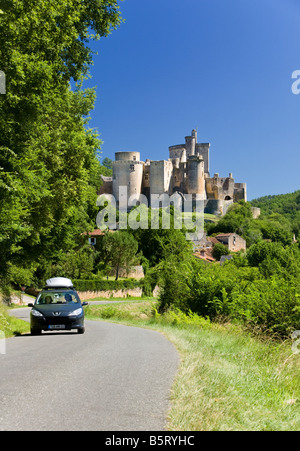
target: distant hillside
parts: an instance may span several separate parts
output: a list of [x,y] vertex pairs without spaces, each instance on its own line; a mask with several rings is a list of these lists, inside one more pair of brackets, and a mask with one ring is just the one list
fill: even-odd
[[252,206],[261,208],[262,216],[267,218],[277,216],[277,219],[281,219],[279,215],[283,216],[287,220],[288,220],[294,233],[300,238],[300,190],[293,193],[284,194],[280,195],[275,195],[265,196],[254,200],[250,202]]

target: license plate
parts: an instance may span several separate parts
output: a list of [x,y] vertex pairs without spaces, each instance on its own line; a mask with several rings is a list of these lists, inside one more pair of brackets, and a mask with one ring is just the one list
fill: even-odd
[[60,330],[65,329],[65,325],[49,325],[48,328],[50,330]]

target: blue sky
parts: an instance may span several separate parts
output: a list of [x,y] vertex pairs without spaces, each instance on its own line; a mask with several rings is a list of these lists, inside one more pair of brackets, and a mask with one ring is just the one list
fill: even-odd
[[97,87],[97,99],[90,126],[98,129],[103,141],[102,156],[113,159],[116,151],[141,151],[141,159],[168,159],[168,146],[183,143],[185,135],[190,135],[192,129],[198,127],[198,142],[211,142],[211,174],[217,172],[226,177],[231,171],[236,181],[248,183],[248,200],[265,195],[292,192],[300,188],[299,178],[300,160],[300,96],[292,93],[292,73],[300,68],[300,6],[297,0],[126,0],[119,3],[125,23],[109,36],[90,46],[100,54],[94,57],[94,65],[91,69],[92,78],[84,85]]

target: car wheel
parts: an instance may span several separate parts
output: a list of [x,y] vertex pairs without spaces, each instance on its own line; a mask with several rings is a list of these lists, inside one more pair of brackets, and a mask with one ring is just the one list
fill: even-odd
[[37,329],[31,329],[31,335],[35,336],[40,335],[41,335],[42,331]]
[[79,328],[78,330],[78,334],[84,334],[85,330],[84,326],[83,328]]

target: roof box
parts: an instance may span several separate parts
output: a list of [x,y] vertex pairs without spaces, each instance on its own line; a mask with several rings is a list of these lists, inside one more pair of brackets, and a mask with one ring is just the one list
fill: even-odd
[[67,278],[59,277],[55,277],[57,278],[52,278],[47,280],[46,283],[46,288],[73,288],[73,284],[71,280]]

